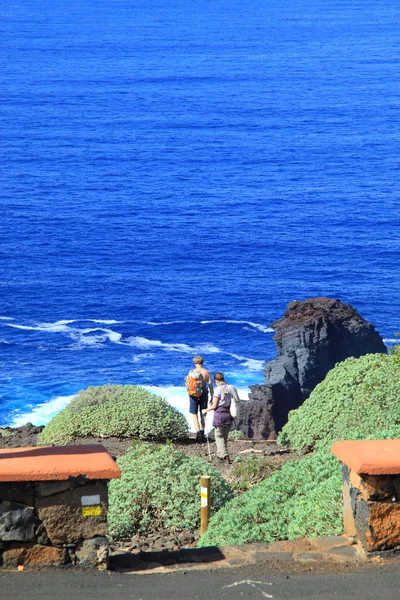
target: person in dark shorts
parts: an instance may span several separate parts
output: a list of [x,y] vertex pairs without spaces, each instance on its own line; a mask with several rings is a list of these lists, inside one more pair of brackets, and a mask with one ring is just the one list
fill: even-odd
[[[204,441],[204,434],[205,420],[202,412],[208,405],[208,388],[212,399],[213,395],[213,387],[212,378],[210,372],[203,367],[204,359],[200,356],[193,357],[194,368],[188,374],[186,378],[186,385],[189,396],[189,411],[193,419],[193,423],[196,433],[196,439],[200,442]],[[200,415],[200,422],[199,419],[199,413]]]

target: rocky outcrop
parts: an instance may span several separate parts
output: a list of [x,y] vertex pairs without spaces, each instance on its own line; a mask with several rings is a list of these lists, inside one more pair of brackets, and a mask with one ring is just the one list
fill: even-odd
[[0,448],[14,448],[32,446],[36,445],[37,437],[44,427],[42,426],[35,426],[28,422],[26,425],[16,428],[6,427],[0,429]]
[[386,348],[381,337],[375,330],[374,326],[361,317],[353,307],[340,301],[322,297],[309,299],[301,302],[295,301],[290,303],[282,319],[274,322],[272,326],[276,332],[274,338],[277,350],[277,359],[267,362],[264,372],[265,381],[263,385],[252,386],[248,401],[242,406],[238,427],[248,438],[261,439],[275,439],[276,435],[287,421],[289,411],[299,407],[315,387],[337,363],[349,357],[357,358],[369,353],[386,353]]

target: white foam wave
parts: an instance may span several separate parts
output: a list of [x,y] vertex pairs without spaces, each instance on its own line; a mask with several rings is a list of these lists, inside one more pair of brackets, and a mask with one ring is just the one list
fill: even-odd
[[385,343],[400,344],[400,338],[387,338],[383,339],[384,344]]
[[228,319],[224,320],[222,319],[220,320],[207,320],[201,321],[201,324],[222,323],[228,323],[235,324],[248,325],[264,333],[266,333],[275,332],[272,328],[262,324],[241,320],[232,320]]
[[181,320],[174,320],[176,321],[158,322],[148,321],[144,321],[143,324],[154,326],[170,325],[174,324],[191,323],[195,323],[195,321]]
[[51,419],[71,402],[75,395],[71,395],[67,396],[61,396],[47,402],[38,405],[29,412],[23,413],[15,417],[11,424],[11,427],[19,427],[29,422],[35,425],[46,425]]
[[[116,343],[119,342],[123,335],[110,329],[98,328],[86,328],[88,329],[75,330],[73,333],[75,337],[78,336],[80,341],[85,343],[89,340],[95,340],[98,342],[105,341],[105,339],[109,339],[111,341]],[[86,336],[87,333],[101,332],[100,335],[90,337]]]
[[264,360],[260,360],[248,358],[233,353],[229,355],[235,358],[241,362],[241,366],[246,366],[249,370],[254,371],[259,371],[263,369],[265,362]]
[[223,351],[220,349],[212,344],[202,344],[200,345],[194,349],[196,352],[209,353],[207,354],[214,353],[220,353]]
[[14,328],[23,330],[40,331],[53,332],[57,333],[62,332],[68,330],[67,324],[75,321],[59,321],[55,323],[42,323],[35,326],[19,325],[20,324],[7,323],[8,326]]
[[0,316],[0,320],[6,320],[6,321],[10,320],[14,320],[13,318],[4,316]]
[[[270,333],[275,331],[272,328],[265,325],[253,322],[243,320],[225,319],[216,319],[214,320],[206,320],[200,321],[200,324],[226,323],[234,324],[247,325],[264,333]],[[145,321],[144,324],[155,326],[159,326],[176,324],[189,323],[196,323],[196,321],[176,320],[177,321],[157,322],[149,321]]]
[[162,342],[159,340],[153,340],[139,336],[133,336],[126,339],[123,343],[134,347],[147,349],[150,348],[159,348],[167,351],[189,353],[194,353],[201,352],[210,354],[211,353],[218,353],[222,352],[219,348],[212,344],[200,344],[199,346],[193,347],[187,344],[179,343],[172,343]]
[[95,323],[104,324],[108,324],[108,325],[121,323],[121,321],[113,320],[91,319],[93,320],[88,320]]
[[159,340],[152,340],[142,337],[138,336],[134,336],[126,339],[126,343],[129,345],[140,348],[152,348],[157,347],[165,349],[169,351],[191,353],[197,351],[190,346],[186,344],[176,343],[164,343]]
[[[61,320],[54,323],[40,323],[34,326],[23,325],[10,323],[5,323],[10,327],[22,330],[35,331],[39,331],[51,333],[63,333],[68,335],[69,337],[78,342],[78,344],[74,346],[74,349],[78,349],[84,346],[90,346],[99,345],[105,342],[107,339],[114,343],[120,343],[122,336],[122,334],[107,328],[98,328],[100,327],[80,329],[76,327],[69,327],[72,323],[76,323],[76,320]],[[99,335],[88,336],[87,334],[99,332]]]

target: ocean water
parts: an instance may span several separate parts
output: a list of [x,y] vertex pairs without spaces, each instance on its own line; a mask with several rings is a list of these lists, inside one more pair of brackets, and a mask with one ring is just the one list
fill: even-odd
[[185,412],[187,408],[183,382],[193,355],[201,352],[210,370],[223,370],[244,396],[249,384],[261,382],[264,361],[275,357],[271,322],[281,316],[290,300],[325,295],[351,303],[376,327],[390,346],[400,328],[400,253],[399,154],[400,90],[398,83],[400,5],[394,0],[333,1],[286,0],[275,2],[133,0],[0,1],[0,424],[45,423],[82,387],[110,382],[142,384],[156,390]]

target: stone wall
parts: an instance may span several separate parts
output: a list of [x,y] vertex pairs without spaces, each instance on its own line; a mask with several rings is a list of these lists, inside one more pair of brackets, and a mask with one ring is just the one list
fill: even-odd
[[58,566],[70,564],[85,567],[106,568],[108,559],[107,520],[107,507],[108,497],[106,480],[90,480],[81,476],[64,481],[0,482],[0,564],[5,568],[14,568],[19,566],[36,567]]
[[343,464],[344,527],[346,536],[356,536],[361,542],[365,550],[370,551],[388,550],[400,546],[400,475],[358,475]]

